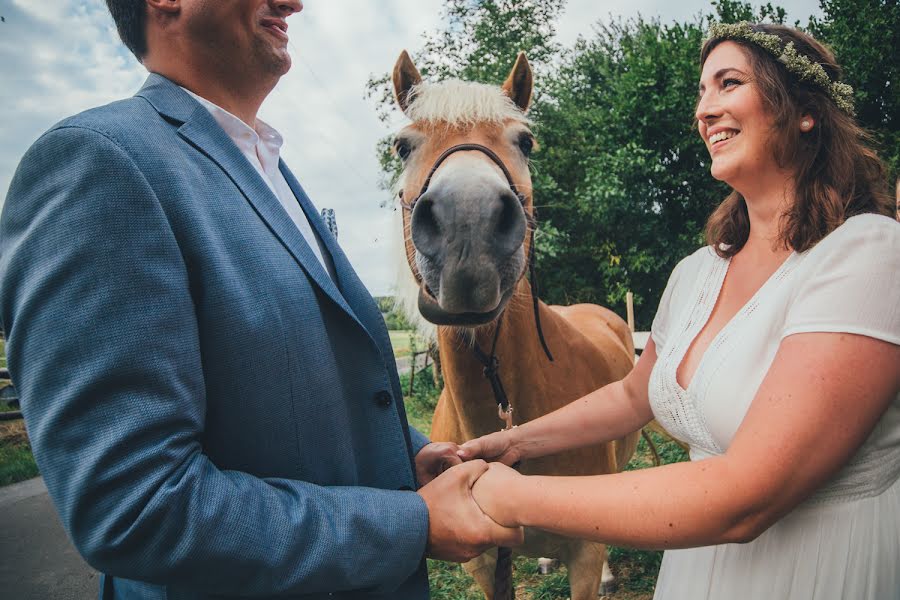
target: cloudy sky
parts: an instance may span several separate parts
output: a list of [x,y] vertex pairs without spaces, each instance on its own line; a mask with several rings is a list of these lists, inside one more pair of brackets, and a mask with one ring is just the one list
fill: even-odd
[[[282,132],[286,141],[282,154],[317,206],[336,210],[341,244],[373,295],[389,294],[397,275],[390,243],[393,221],[390,209],[380,207],[389,197],[380,188],[375,142],[403,122],[399,119],[390,127],[377,120],[374,103],[363,96],[368,76],[388,72],[402,49],[419,50],[423,34],[440,28],[442,0],[304,0],[305,11],[290,18],[291,51],[295,64],[263,106],[260,117]],[[147,74],[120,43],[102,0],[0,0],[0,106],[5,107],[0,121],[0,201],[4,200],[16,165],[28,146],[53,123],[71,114],[136,93]],[[615,16],[657,17],[664,21],[683,20],[711,10],[708,0],[570,0],[558,27],[558,40],[569,46],[580,36],[590,36],[594,23]],[[775,3],[787,8],[789,22],[820,13],[817,0],[783,0]]]

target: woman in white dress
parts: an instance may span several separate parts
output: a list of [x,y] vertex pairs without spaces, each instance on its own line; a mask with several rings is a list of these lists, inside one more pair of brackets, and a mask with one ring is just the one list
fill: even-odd
[[[663,599],[900,599],[900,232],[881,165],[853,118],[852,91],[842,83],[832,54],[812,38],[788,27],[744,24],[714,26],[701,52],[702,71],[696,115],[699,132],[710,152],[712,177],[727,182],[734,190],[712,216],[707,228],[709,245],[681,261],[671,275],[652,326],[652,337],[631,375],[540,419],[463,444],[459,456],[494,461],[472,490],[477,503],[501,525],[537,527],[568,535],[639,548],[666,549],[655,597]],[[690,445],[691,462],[617,474],[582,478],[524,477],[503,465],[616,438],[645,425],[654,417],[672,434]]]

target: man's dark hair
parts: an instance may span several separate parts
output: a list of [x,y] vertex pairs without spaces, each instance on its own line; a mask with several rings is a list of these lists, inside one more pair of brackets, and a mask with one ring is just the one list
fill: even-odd
[[147,53],[146,26],[146,16],[147,10],[145,0],[105,0],[117,28],[118,33],[122,41],[137,58],[140,62]]

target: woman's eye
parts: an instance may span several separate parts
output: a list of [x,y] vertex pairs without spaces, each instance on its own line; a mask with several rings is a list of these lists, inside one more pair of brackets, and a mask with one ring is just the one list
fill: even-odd
[[726,79],[724,80],[723,81],[723,87],[726,88],[737,86],[741,84],[741,81],[740,81],[736,79]]
[[395,151],[400,158],[400,159],[405,161],[411,153],[412,149],[409,143],[403,140],[395,140],[394,147]]
[[521,151],[525,157],[529,157],[532,151],[534,146],[534,142],[530,135],[521,135],[518,141],[518,145]]

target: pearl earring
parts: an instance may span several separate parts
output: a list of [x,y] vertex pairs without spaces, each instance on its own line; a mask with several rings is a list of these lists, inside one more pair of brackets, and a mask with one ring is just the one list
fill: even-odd
[[807,120],[803,120],[801,123],[801,130],[805,132],[809,131],[812,127],[812,125],[811,121]]

